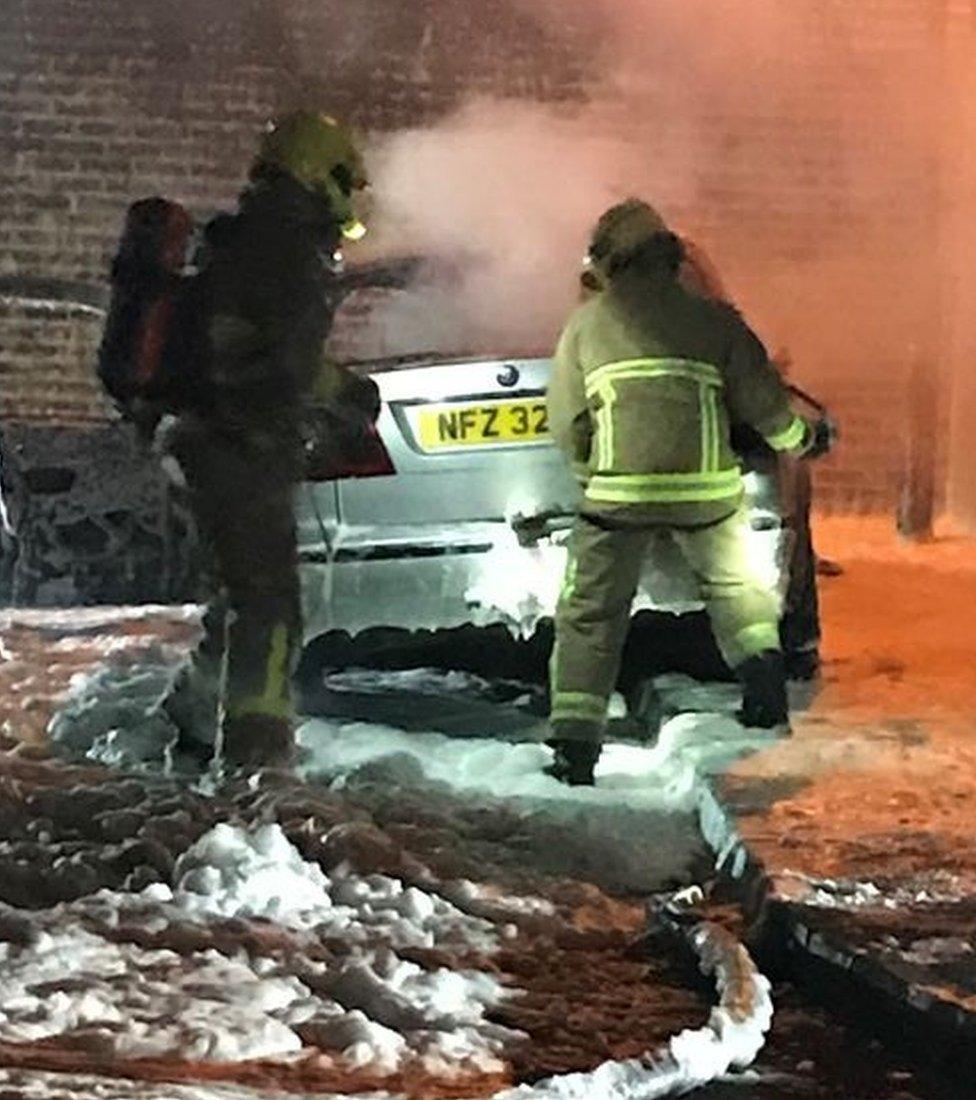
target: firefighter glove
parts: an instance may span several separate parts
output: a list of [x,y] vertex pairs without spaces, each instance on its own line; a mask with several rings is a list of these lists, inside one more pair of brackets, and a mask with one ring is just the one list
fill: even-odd
[[822,416],[811,425],[811,441],[803,456],[809,459],[816,459],[831,453],[838,437],[838,429],[836,423],[828,416]]

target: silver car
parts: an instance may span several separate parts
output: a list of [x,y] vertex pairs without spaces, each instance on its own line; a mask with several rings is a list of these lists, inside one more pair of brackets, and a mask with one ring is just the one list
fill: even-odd
[[[383,405],[374,436],[352,440],[334,437],[315,480],[300,485],[297,503],[307,640],[332,630],[354,635],[375,627],[434,630],[501,622],[525,637],[554,609],[565,561],[565,545],[579,493],[563,457],[549,439],[544,396],[551,364],[547,358],[431,357],[371,362],[360,367],[378,383]],[[761,447],[748,457],[746,483],[755,568],[767,583],[786,595],[793,545],[789,470]],[[635,607],[683,613],[701,608],[696,581],[670,543],[663,543],[643,577]],[[326,424],[323,437],[340,429]]]
[[[299,487],[296,497],[307,641],[336,631],[356,636],[375,628],[443,630],[468,625],[502,624],[524,637],[553,612],[565,562],[565,544],[579,494],[562,455],[549,443],[544,398],[551,361],[543,357],[467,357],[416,355],[363,362],[356,368],[377,381],[383,406],[374,434],[349,438],[342,422],[324,422],[313,446],[312,476]],[[815,650],[819,635],[814,567],[808,527],[809,478],[802,466],[774,456],[759,440],[746,438],[742,443],[754,561],[758,573],[783,596],[788,650]],[[696,582],[670,544],[662,544],[642,580],[635,607],[681,613],[701,609]],[[106,288],[37,280],[0,278],[0,292],[105,309]],[[401,265],[384,263],[349,273],[341,298],[362,287],[401,287],[416,267],[412,262]],[[797,390],[797,397],[823,414],[822,407]]]

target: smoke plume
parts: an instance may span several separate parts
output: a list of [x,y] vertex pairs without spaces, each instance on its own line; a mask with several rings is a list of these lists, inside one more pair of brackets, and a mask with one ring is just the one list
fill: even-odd
[[[605,206],[632,193],[648,198],[713,257],[742,305],[772,343],[802,344],[806,359],[835,359],[851,350],[824,340],[823,313],[832,301],[857,302],[868,344],[891,304],[890,291],[877,286],[877,264],[907,241],[916,249],[934,215],[932,177],[942,104],[927,75],[937,56],[913,38],[910,53],[871,48],[870,28],[847,6],[773,0],[662,0],[633,3],[604,0],[594,49],[596,75],[581,105],[556,107],[521,101],[475,99],[434,128],[399,132],[374,144],[370,157],[376,199],[374,249],[420,254],[447,264],[448,282],[391,302],[373,334],[387,350],[511,351],[549,347],[574,300],[577,277],[590,226]],[[916,289],[903,272],[893,298],[911,301]],[[540,0],[524,0],[541,20],[555,16]],[[561,11],[572,19],[577,0],[567,0]],[[816,292],[819,279],[830,281],[832,293]]]

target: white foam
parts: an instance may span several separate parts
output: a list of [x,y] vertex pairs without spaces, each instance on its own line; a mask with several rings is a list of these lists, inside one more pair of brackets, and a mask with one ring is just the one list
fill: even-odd
[[304,861],[278,825],[264,825],[248,833],[222,822],[197,841],[176,863],[174,902],[191,912],[226,917],[260,917],[287,923],[296,918],[307,918],[301,923],[313,922],[327,915],[332,906],[326,877],[317,864]]
[[[472,609],[472,621],[477,625],[503,620],[515,632],[525,637],[531,636],[541,620],[554,614],[566,567],[567,553],[565,532],[528,549],[519,545],[514,532],[507,530],[485,556],[464,597]],[[651,610],[682,614],[704,608],[700,585],[675,544],[659,536],[648,554],[640,579],[632,611]],[[758,531],[745,522],[743,532],[748,549],[748,565],[760,586],[780,598],[787,578],[782,566],[787,543],[778,524]]]
[[[514,1034],[486,1021],[486,1012],[506,995],[493,976],[468,969],[445,967],[427,970],[398,956],[398,948],[423,946],[463,955],[493,950],[500,937],[489,921],[466,915],[445,899],[383,876],[358,877],[346,868],[330,877],[301,857],[276,824],[245,830],[222,823],[206,834],[177,863],[175,889],[157,885],[136,896],[107,891],[45,912],[15,914],[31,930],[30,941],[0,944],[0,1041],[24,1042],[68,1034],[92,1048],[124,1058],[154,1056],[219,1061],[291,1057],[303,1048],[303,1035],[357,1066],[393,1073],[408,1059],[418,1060],[444,1074],[499,1070],[501,1053]],[[279,928],[295,930],[289,950],[273,956],[223,955],[211,949],[182,954],[115,942],[98,932],[130,924],[163,936],[188,920],[204,926],[225,918],[274,920]],[[329,965],[310,949],[331,940],[344,942],[344,955]]]
[[417,668],[401,670],[380,670],[361,668],[355,668],[337,672],[329,672],[324,682],[331,691],[338,691],[375,693],[384,691],[407,692],[417,695],[483,695],[491,689],[489,682],[474,674],[456,670],[444,671],[432,668]]
[[721,999],[704,1027],[682,1031],[657,1052],[638,1059],[605,1063],[592,1072],[562,1075],[500,1093],[495,1100],[644,1100],[683,1095],[720,1077],[732,1069],[742,1069],[750,1065],[762,1047],[773,1016],[769,980],[759,973],[747,952],[719,927],[703,923],[694,930],[691,939],[705,972],[714,974]]
[[278,1016],[294,1002],[310,995],[292,975],[274,974],[258,977],[245,959],[228,959],[212,951],[196,953],[189,961],[168,950],[147,950],[128,944],[112,943],[68,918],[64,923],[50,922],[38,929],[37,941],[24,949],[5,945],[0,958],[0,1037],[7,1042],[27,1042],[70,1033],[95,1050],[108,1050],[120,1057],[180,1056],[189,1059],[228,1061],[284,1055],[300,1049],[302,1041]]
[[434,947],[442,942],[459,943],[480,951],[491,951],[498,939],[490,922],[466,914],[442,897],[381,874],[360,875],[342,864],[327,877],[317,864],[303,860],[277,824],[264,825],[248,831],[223,823],[210,830],[176,862],[173,903],[186,912],[204,917],[266,918],[286,927],[313,930],[321,937],[340,937],[347,942],[375,941],[378,935],[395,947]]
[[[346,866],[326,873],[300,857],[276,824],[246,830],[222,824],[200,839],[177,863],[173,888],[156,886],[137,896],[106,893],[29,917],[44,948],[0,946],[0,1039],[16,1034],[59,1035],[73,1029],[95,1047],[126,1056],[141,1054],[235,1060],[252,1057],[293,1058],[307,1040],[351,1064],[391,1073],[413,1058],[440,1074],[501,1070],[513,1034],[485,1019],[505,993],[491,975],[456,965],[427,971],[401,957],[405,947],[439,948],[449,959],[492,952],[505,934],[505,913],[546,913],[546,902],[483,896],[470,884],[455,884],[433,893],[382,875],[359,875]],[[367,723],[308,722],[299,736],[310,757],[303,770],[340,786],[381,774],[380,795],[400,786],[457,794],[468,805],[505,799],[520,807],[526,823],[543,821],[542,841],[551,847],[555,829],[570,860],[604,866],[630,858],[620,877],[659,874],[660,848],[677,869],[686,861],[688,840],[675,841],[666,829],[695,802],[695,765],[743,742],[743,730],[716,705],[717,713],[681,714],[667,722],[657,746],[608,745],[600,762],[596,788],[568,788],[543,773],[551,754],[544,746],[411,733]],[[509,1093],[537,1100],[650,1097],[665,1079],[680,1089],[748,1059],[757,1031],[720,1005],[706,1028],[676,1036],[665,1057],[613,1064]],[[275,958],[201,951],[185,955],[108,942],[94,928],[130,923],[162,933],[188,921],[203,927],[228,918],[271,921],[292,940]],[[453,681],[417,674],[412,691],[473,690],[479,686],[462,676]],[[90,678],[77,684],[76,696],[89,698],[94,719],[113,696]],[[342,958],[326,965],[309,946],[337,940],[344,944]],[[150,681],[137,682],[129,703],[143,705]],[[647,834],[651,822],[657,842],[653,854],[633,839]],[[125,714],[108,733],[124,740]],[[369,685],[368,677],[349,680],[349,691]]]
[[570,788],[547,775],[543,769],[552,761],[551,750],[541,744],[500,742],[487,738],[456,738],[434,733],[414,733],[368,723],[339,725],[324,719],[311,719],[300,728],[298,738],[308,755],[300,770],[309,778],[321,776],[339,780],[371,762],[401,758],[414,762],[427,780],[444,784],[456,792],[478,792],[498,797],[623,806],[687,809],[692,805],[692,775],[681,761],[658,749],[626,744],[607,744],[597,766],[597,786]]
[[[518,834],[495,849],[501,865],[529,867],[542,874],[585,878],[609,889],[643,893],[659,889],[664,881],[684,881],[702,846],[694,815],[696,797],[695,774],[691,766],[659,749],[627,744],[608,744],[599,762],[596,787],[567,787],[544,772],[553,757],[546,746],[533,743],[511,743],[476,737],[464,739],[429,733],[410,733],[364,723],[341,726],[317,719],[302,726],[298,736],[309,756],[302,769],[311,780],[326,781],[379,811],[392,789],[403,807],[416,805],[418,814],[435,812],[445,829],[466,833],[466,815],[516,817],[519,823]],[[653,847],[635,843],[635,837],[655,836]]]
[[41,608],[10,608],[0,611],[0,628],[19,626],[54,631],[71,631],[96,629],[152,619],[173,622],[196,622],[202,613],[199,605],[164,605],[146,604],[137,606],[109,605],[49,609]]
[[167,748],[176,736],[176,730],[155,708],[171,681],[179,656],[167,647],[149,647],[140,660],[122,663],[106,662],[90,672],[80,672],[71,677],[67,698],[49,724],[48,732],[53,741],[94,761],[109,765],[137,765],[146,761],[162,762]]

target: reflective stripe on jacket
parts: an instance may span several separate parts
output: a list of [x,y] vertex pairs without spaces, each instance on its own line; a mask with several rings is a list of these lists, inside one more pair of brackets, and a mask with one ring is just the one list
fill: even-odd
[[614,285],[579,308],[570,319],[557,348],[548,397],[551,430],[585,487],[586,501],[592,506],[661,505],[706,505],[702,519],[712,518],[716,504],[731,508],[742,494],[742,481],[738,458],[730,444],[730,423],[741,421],[752,425],[775,450],[801,449],[807,435],[806,423],[790,409],[788,392],[762,346],[735,311],[684,291],[674,280],[646,279],[642,283],[624,288],[622,295]]

